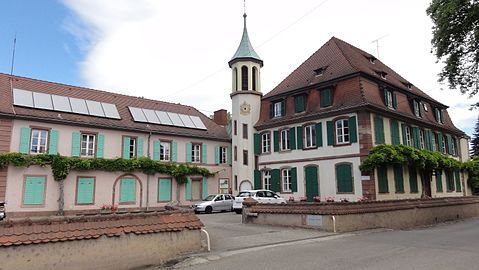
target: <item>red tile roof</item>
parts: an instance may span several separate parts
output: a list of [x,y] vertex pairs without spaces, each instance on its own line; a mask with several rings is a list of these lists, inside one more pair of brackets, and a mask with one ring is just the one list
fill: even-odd
[[177,211],[130,214],[117,214],[90,216],[62,217],[49,217],[4,221],[0,223],[0,246],[23,245],[41,243],[64,241],[87,239],[94,239],[104,236],[110,237],[123,235],[132,233],[137,234],[144,234],[164,232],[201,229],[203,225],[196,215],[189,211],[179,210]]
[[[216,123],[193,107],[189,106],[130,96],[86,88],[73,86],[16,76],[12,76],[12,81],[10,75],[0,73],[0,114],[23,118],[35,118],[41,120],[59,122],[68,124],[87,125],[106,128],[132,130],[157,133],[169,135],[214,139],[229,141],[230,139],[225,128],[216,124]],[[36,92],[65,96],[102,102],[115,104],[122,120],[83,115],[71,113],[59,112],[15,106],[13,106],[12,91],[12,87],[14,88]],[[208,130],[203,130],[170,126],[151,124],[144,123],[134,122],[128,108],[129,106],[178,113],[200,117]]]

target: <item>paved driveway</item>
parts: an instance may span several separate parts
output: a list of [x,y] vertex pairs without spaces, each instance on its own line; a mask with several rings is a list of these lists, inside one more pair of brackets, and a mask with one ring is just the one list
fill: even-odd
[[259,225],[245,224],[241,224],[241,216],[231,211],[226,213],[200,214],[199,217],[204,224],[206,229],[210,235],[212,252],[221,252],[246,248],[300,240],[322,237],[332,234],[327,232],[316,230],[291,228],[286,227]]

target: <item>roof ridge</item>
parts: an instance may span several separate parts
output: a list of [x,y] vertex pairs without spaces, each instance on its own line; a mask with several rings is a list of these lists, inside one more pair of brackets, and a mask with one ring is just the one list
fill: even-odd
[[352,45],[334,36],[330,39],[333,40],[339,50],[340,51],[342,56],[344,57],[351,67],[357,71],[360,71],[360,69],[359,69],[351,62],[350,58],[346,56],[343,50],[339,44],[338,45],[338,41],[339,41],[348,45],[352,46]]

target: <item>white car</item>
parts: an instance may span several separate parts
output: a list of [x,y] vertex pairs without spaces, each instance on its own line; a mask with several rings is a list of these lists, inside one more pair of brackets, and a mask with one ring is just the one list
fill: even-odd
[[215,195],[210,195],[206,197],[203,201],[192,205],[193,210],[194,209],[195,213],[204,212],[208,214],[214,211],[232,211],[232,208],[234,197],[229,194],[213,194]]
[[257,201],[260,203],[284,204],[286,204],[286,200],[277,194],[272,191],[268,190],[244,190],[246,191],[241,191],[235,199],[233,205],[233,210],[238,214],[242,213],[243,201],[244,199],[250,197]]

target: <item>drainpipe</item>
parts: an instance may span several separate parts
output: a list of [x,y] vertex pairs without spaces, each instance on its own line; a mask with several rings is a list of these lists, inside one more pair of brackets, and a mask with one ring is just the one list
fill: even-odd
[[[146,196],[146,210],[149,210],[149,190],[150,176],[148,173],[146,179],[147,179]],[[150,144],[151,136],[152,134],[150,130],[147,141],[147,157],[150,158]],[[149,125],[146,126],[149,128]]]
[[331,216],[333,224],[333,232],[336,233],[336,220],[334,215],[332,216]]

